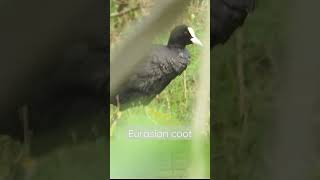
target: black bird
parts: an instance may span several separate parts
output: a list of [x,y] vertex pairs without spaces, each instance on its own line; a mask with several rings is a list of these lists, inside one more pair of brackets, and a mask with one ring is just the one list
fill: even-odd
[[142,104],[146,105],[170,83],[174,79],[186,69],[190,61],[190,57],[189,53],[185,47],[190,44],[196,44],[202,46],[201,41],[196,36],[194,30],[186,25],[179,25],[172,30],[167,45],[154,45],[151,52],[143,62],[137,65],[129,79],[124,83],[110,100],[110,103],[117,106],[120,106],[120,111],[128,108],[132,102],[139,100]]
[[243,24],[248,14],[254,10],[255,6],[255,0],[213,0],[213,5],[211,11],[211,48],[212,48],[219,44],[224,44],[231,36],[235,30]]

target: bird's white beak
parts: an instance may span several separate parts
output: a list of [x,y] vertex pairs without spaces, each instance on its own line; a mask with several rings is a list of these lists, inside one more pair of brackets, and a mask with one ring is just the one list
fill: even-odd
[[194,30],[190,27],[188,27],[188,30],[192,38],[190,40],[192,43],[198,45],[203,46],[202,42],[196,37]]
[[194,37],[190,39],[192,43],[198,45],[203,46],[202,42],[196,37]]

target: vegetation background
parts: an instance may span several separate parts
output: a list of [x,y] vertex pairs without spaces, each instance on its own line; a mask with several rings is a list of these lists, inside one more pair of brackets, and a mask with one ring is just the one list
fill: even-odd
[[[138,106],[119,113],[116,106],[111,107],[110,121],[111,131],[111,177],[117,178],[121,177],[138,178],[181,178],[190,177],[189,173],[192,166],[191,159],[191,142],[185,141],[161,141],[156,142],[144,141],[126,141],[122,136],[126,135],[126,127],[131,125],[135,126],[139,125],[150,126],[191,126],[194,115],[193,111],[199,76],[199,67],[201,63],[201,47],[192,45],[187,47],[191,55],[191,62],[186,71],[175,79],[164,91],[147,106]],[[116,51],[117,43],[125,39],[133,23],[139,22],[152,13],[151,8],[157,1],[151,0],[111,0],[111,48],[111,54]],[[209,6],[209,1],[205,0],[191,0],[191,4],[187,10],[183,10],[183,14],[176,22],[174,26],[168,28],[154,40],[154,44],[166,44],[168,40],[169,34],[175,25],[186,24],[192,27],[200,40],[206,35],[204,33],[206,25],[206,12]],[[204,164],[205,168],[205,177],[209,177],[210,166],[209,165],[210,157],[209,150],[209,124],[204,131],[206,134],[206,146],[199,157],[203,156],[207,160]]]
[[212,50],[211,55],[212,68],[211,69],[212,81],[211,85],[213,120],[211,123],[211,128],[214,153],[211,157],[214,163],[212,166],[214,170],[213,177],[223,180],[253,180],[268,179],[266,175],[268,172],[267,166],[270,161],[264,154],[268,148],[265,144],[265,139],[269,134],[268,129],[272,124],[272,116],[274,105],[274,95],[278,90],[279,85],[276,77],[280,74],[279,70],[283,63],[280,57],[284,52],[281,45],[285,42],[288,4],[286,1],[267,0],[269,1],[257,1],[256,8],[253,13],[249,15],[242,27],[238,29],[228,42],[223,46],[219,46]]

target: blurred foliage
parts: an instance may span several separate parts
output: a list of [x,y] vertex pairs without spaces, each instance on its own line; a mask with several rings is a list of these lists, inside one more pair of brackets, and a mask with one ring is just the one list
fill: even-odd
[[[153,5],[162,0],[111,0],[110,3],[110,31],[111,45],[113,45],[121,39],[124,39],[127,31],[126,30],[130,31],[130,24],[141,21],[146,16],[152,14],[151,9]],[[204,14],[205,9],[208,5],[208,0],[191,0],[191,4],[187,10],[183,12],[183,14],[180,19],[177,19],[177,24],[181,24],[184,23],[193,27],[194,30],[197,31],[197,27],[204,29],[203,25],[205,21],[205,12]],[[173,28],[171,27],[167,29],[169,31]],[[123,15],[122,12],[127,12]]]
[[[282,62],[280,56],[283,52],[280,45],[284,42],[285,34],[285,25],[287,21],[285,16],[287,8],[285,3],[272,0],[267,1],[259,1],[257,8],[247,19],[243,27],[237,31],[227,43],[212,50],[211,62],[214,62],[211,71],[213,77],[213,83],[211,86],[213,94],[213,111],[214,121],[211,126],[211,131],[213,134],[213,150],[216,153],[211,156],[214,162],[213,166],[214,170],[213,176],[217,179],[230,180],[256,180],[263,179],[263,170],[268,160],[263,156],[265,145],[264,136],[268,134],[265,130],[269,125],[272,111],[273,95],[277,88],[277,83],[275,77]],[[237,36],[242,36],[243,41],[241,55],[243,60],[245,95],[247,110],[247,115],[246,120],[240,115],[239,108],[239,84],[237,70],[237,58],[239,55],[236,50]]]
[[52,180],[58,179],[65,180],[76,179],[80,180],[99,179],[106,179],[106,170],[108,162],[108,155],[106,151],[107,147],[106,138],[104,137],[100,137],[94,142],[88,142],[80,144],[74,145],[70,145],[59,148],[48,154],[34,160],[36,164],[36,170],[33,174],[32,179],[35,180]]
[[[0,180],[34,180],[65,179],[65,180],[74,178],[82,180],[95,179],[104,179],[107,175],[106,170],[109,159],[106,151],[107,147],[106,129],[104,113],[98,113],[95,115],[88,115],[77,119],[79,123],[66,124],[56,129],[44,133],[40,136],[33,136],[31,139],[31,151],[29,155],[25,153],[23,145],[16,140],[6,136],[0,136]],[[64,117],[68,118],[72,117]]]
[[17,165],[18,166],[20,159],[20,155],[22,151],[22,147],[21,144],[15,141],[11,138],[7,136],[3,135],[0,135],[0,180],[8,180],[13,178],[15,174],[16,170]]

